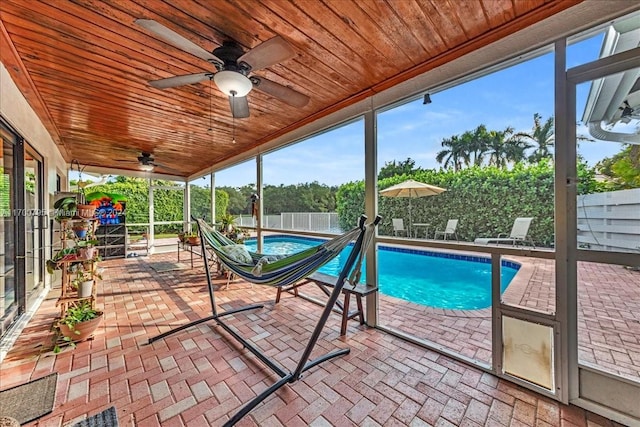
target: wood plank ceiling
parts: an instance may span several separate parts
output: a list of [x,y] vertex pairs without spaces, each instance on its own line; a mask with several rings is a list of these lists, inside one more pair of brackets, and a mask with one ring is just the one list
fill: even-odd
[[[77,159],[81,164],[138,170],[137,157],[143,151],[153,153],[155,160],[171,169],[156,168],[155,172],[186,177],[330,113],[519,30],[580,2],[580,0],[257,0],[69,0],[1,0],[0,5],[0,58],[68,161]],[[147,81],[185,74],[214,71],[214,66],[171,45],[133,22],[138,18],[153,19],[210,52],[227,40],[235,40],[246,51],[279,34],[297,51],[295,57],[254,73],[309,96],[311,101],[300,109],[255,89],[248,94],[250,117],[232,120],[228,98],[209,82],[162,90],[150,86]],[[236,144],[231,143],[234,121]]]

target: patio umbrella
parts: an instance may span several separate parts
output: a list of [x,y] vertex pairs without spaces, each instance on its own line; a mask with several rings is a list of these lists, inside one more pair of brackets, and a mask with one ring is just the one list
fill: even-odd
[[380,191],[379,193],[383,196],[388,197],[398,197],[409,198],[409,206],[408,210],[409,222],[409,235],[411,235],[412,218],[411,217],[411,198],[425,197],[439,194],[447,190],[446,189],[420,182],[411,179]]

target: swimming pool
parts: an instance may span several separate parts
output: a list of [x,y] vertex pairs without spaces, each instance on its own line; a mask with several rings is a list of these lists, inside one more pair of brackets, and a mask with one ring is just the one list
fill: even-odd
[[[481,309],[491,306],[491,267],[490,258],[394,247],[380,246],[378,262],[380,292],[384,294],[426,306],[448,309]],[[321,239],[292,236],[276,236],[265,236],[263,252],[267,254],[291,254],[321,243]],[[337,276],[347,259],[351,248],[346,248],[340,255],[318,270],[323,273]],[[501,271],[501,293],[505,290],[521,265],[503,259]],[[253,238],[245,242],[250,251],[256,251],[256,243]]]

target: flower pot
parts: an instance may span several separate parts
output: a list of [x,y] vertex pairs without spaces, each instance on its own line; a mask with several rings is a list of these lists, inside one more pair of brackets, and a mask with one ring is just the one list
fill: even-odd
[[87,259],[93,259],[95,255],[96,249],[95,247],[80,247],[82,248],[78,248],[78,254],[80,258]]
[[192,245],[199,245],[200,243],[200,238],[198,237],[189,237],[188,240],[189,244]]
[[82,282],[78,285],[78,296],[81,298],[86,298],[92,296],[93,290],[94,281],[93,280],[90,280]]
[[84,322],[78,323],[74,325],[73,330],[63,323],[58,325],[61,333],[64,337],[69,337],[73,342],[86,340],[87,338],[91,337],[102,321],[103,313],[100,313],[98,317]]
[[88,230],[85,228],[81,229],[75,229],[73,230],[76,237],[81,238],[85,238]]
[[76,210],[77,216],[88,219],[93,218],[95,213],[96,207],[93,205],[78,204]]

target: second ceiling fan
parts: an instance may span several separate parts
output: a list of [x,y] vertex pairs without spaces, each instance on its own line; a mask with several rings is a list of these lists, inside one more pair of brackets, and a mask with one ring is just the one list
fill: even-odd
[[152,32],[165,41],[184,51],[209,62],[214,65],[215,71],[177,76],[148,82],[152,87],[163,89],[198,83],[206,80],[213,79],[219,89],[228,96],[233,117],[238,118],[244,118],[249,117],[249,108],[246,96],[253,88],[272,96],[294,107],[303,107],[308,103],[309,97],[288,87],[261,77],[250,74],[254,71],[266,68],[295,56],[295,52],[290,44],[279,36],[274,37],[245,52],[235,41],[227,41],[221,46],[209,52],[177,33],[154,20],[142,19],[136,19],[136,24]]

